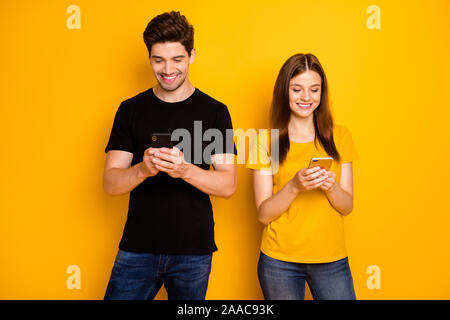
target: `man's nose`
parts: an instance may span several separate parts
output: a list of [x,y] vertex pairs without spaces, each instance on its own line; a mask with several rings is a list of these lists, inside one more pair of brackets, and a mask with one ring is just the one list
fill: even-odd
[[170,75],[172,72],[172,63],[169,61],[165,63],[164,70],[163,70],[166,75]]

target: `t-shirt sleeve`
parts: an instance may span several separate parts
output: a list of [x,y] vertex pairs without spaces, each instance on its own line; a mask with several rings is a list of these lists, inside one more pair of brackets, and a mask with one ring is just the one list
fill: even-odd
[[105,149],[105,154],[110,150],[120,150],[129,152],[134,153],[134,149],[132,139],[130,121],[130,116],[125,104],[122,102],[117,111],[115,117],[109,140],[107,145]]
[[270,137],[267,130],[262,130],[259,134],[250,141],[249,148],[249,155],[246,166],[247,168],[257,170],[271,170],[271,164],[270,151],[268,147],[270,143]]
[[237,155],[237,150],[234,142],[234,138],[232,122],[228,109],[225,105],[218,109],[214,126],[214,129],[218,129],[221,133],[222,140],[221,143],[222,148],[214,148],[210,154],[219,154],[226,153],[233,154]]
[[343,127],[342,128],[342,135],[340,143],[340,150],[339,150],[341,157],[341,163],[346,163],[354,161],[360,159],[350,132],[347,128]]

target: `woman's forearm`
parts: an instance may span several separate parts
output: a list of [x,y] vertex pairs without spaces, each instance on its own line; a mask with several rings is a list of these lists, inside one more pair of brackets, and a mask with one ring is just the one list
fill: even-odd
[[[262,223],[267,225],[287,210],[291,204],[300,193],[291,179],[279,192],[263,201],[257,209],[258,216],[258,220]],[[328,199],[332,206],[341,214],[345,216],[351,213],[353,209],[353,196],[349,193],[341,188],[337,183],[333,188],[325,192]]]
[[348,192],[341,188],[337,182],[333,188],[325,192],[330,203],[339,213],[345,216],[351,213],[353,209],[353,196]]
[[273,195],[262,202],[257,209],[258,219],[260,222],[267,225],[286,211],[297,196],[299,191],[295,187],[291,179],[279,192]]

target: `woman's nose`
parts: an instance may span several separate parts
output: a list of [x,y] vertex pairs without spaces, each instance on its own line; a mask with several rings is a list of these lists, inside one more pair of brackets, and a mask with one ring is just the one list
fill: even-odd
[[300,98],[301,98],[302,101],[309,101],[310,99],[310,94],[308,92],[304,91],[303,92]]

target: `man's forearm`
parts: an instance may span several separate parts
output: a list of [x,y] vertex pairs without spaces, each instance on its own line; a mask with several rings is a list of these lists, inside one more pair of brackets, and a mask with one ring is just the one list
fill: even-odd
[[103,186],[106,193],[110,195],[120,195],[128,193],[141,183],[147,178],[140,169],[142,162],[128,168],[111,168],[106,170],[104,174],[103,182]]
[[198,189],[210,195],[214,196],[227,198],[231,197],[234,193],[236,188],[236,175],[226,171],[210,170],[205,170],[193,164],[189,164],[185,175],[181,178]]

